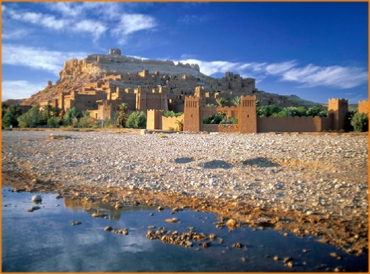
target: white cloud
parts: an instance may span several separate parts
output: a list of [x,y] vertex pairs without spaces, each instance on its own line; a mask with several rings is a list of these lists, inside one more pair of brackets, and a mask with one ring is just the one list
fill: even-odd
[[[17,11],[7,8],[6,11],[9,16],[14,20],[16,20],[37,25],[54,30],[61,31],[70,31],[78,33],[86,33],[91,34],[95,42],[108,28],[102,23],[98,21],[90,20],[68,18],[64,18],[58,19],[53,15],[31,12],[21,12]],[[55,4],[59,4],[61,10],[62,10],[66,13],[73,9],[75,13],[71,14],[78,14],[80,9],[74,10],[71,6],[66,4],[75,4],[73,3],[52,3]],[[11,32],[5,28],[4,27],[5,33]]]
[[55,2],[51,3],[45,3],[46,7],[51,10],[61,13],[64,17],[68,18],[77,17],[84,18],[87,16],[91,17],[91,15],[104,15],[104,19],[106,20],[108,19],[119,18],[123,11],[122,12],[123,3],[101,2],[85,2],[81,3],[65,2]]
[[56,30],[60,30],[69,25],[69,21],[62,19],[57,19],[52,15],[43,14],[41,13],[27,12],[21,13],[23,12],[17,12],[13,10],[7,8],[7,12],[10,16],[13,19],[25,22],[39,25],[52,29]]
[[230,71],[236,73],[241,73],[245,72],[246,69],[253,71],[259,71],[267,64],[265,63],[243,63],[223,61],[205,61],[194,59],[187,59],[185,60],[181,60],[178,62],[193,64],[198,64],[200,68],[200,71],[205,74],[210,76],[217,73],[224,73],[228,71]]
[[47,83],[37,83],[20,80],[18,81],[2,81],[2,101],[9,99],[19,99],[28,98],[32,95],[45,88]]
[[183,17],[178,19],[178,22],[185,24],[197,24],[205,22],[210,20],[211,19],[209,15],[199,15],[201,16],[193,15],[186,15]]
[[54,74],[58,76],[60,71],[63,67],[64,61],[68,60],[74,57],[80,59],[85,57],[89,54],[78,52],[68,52],[50,51],[40,48],[29,47],[9,44],[3,44],[2,49],[2,64],[24,66],[29,67],[34,69],[43,70]]
[[127,36],[133,33],[138,31],[151,29],[158,25],[157,24],[156,19],[152,17],[147,15],[139,14],[122,14],[120,22],[117,27],[112,30],[112,34],[115,36],[120,37],[119,42],[120,44],[124,44],[127,40]]
[[274,63],[267,65],[265,69],[270,74],[281,74],[281,73],[286,71],[296,66],[297,64],[297,62],[295,61],[286,61],[288,62],[278,63]]
[[92,34],[94,38],[94,40],[97,40],[107,29],[108,28],[99,22],[97,22],[90,20],[82,20],[84,21],[77,22],[74,29],[73,30],[77,32],[87,32]]
[[280,77],[280,81],[288,81],[303,84],[301,87],[306,87],[326,86],[343,89],[352,88],[367,83],[368,79],[368,74],[366,69],[358,67],[351,67],[333,66],[321,67],[310,64],[304,67],[297,67],[298,65],[297,61],[293,60],[279,63],[273,63],[269,64],[265,62],[261,63],[254,62],[248,63],[239,63],[224,61],[205,61],[194,59],[179,60],[183,63],[197,63],[200,67],[200,71],[205,74],[211,76],[217,73],[224,73],[228,71],[240,74],[244,77],[252,77],[259,81],[270,76]]
[[368,79],[368,74],[366,70],[362,68],[356,67],[331,66],[325,67],[315,66],[312,64],[310,64],[305,67],[297,68],[293,68],[287,71],[282,74],[282,80],[298,82],[303,84],[302,88],[303,87],[328,86],[344,89],[351,88],[367,83]]
[[24,29],[18,29],[14,30],[6,30],[6,31],[2,33],[2,39],[5,40],[15,40],[23,38],[27,35],[28,35],[28,31]]

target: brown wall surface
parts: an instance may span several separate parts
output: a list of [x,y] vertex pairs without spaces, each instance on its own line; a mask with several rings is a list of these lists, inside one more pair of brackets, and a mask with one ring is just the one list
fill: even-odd
[[200,105],[201,101],[200,98],[189,96],[190,97],[185,97],[184,108],[184,131],[196,131],[196,132],[200,131],[201,126],[200,111]]
[[184,117],[184,113],[183,115],[176,117],[167,117],[161,116],[162,126],[161,128],[164,130],[169,130],[171,128],[178,130],[177,120],[178,121],[182,121],[183,123]]
[[328,119],[326,118],[321,118],[317,116],[313,117],[257,117],[257,125],[258,132],[318,132],[322,130],[322,119]]
[[358,112],[361,113],[368,114],[368,101],[366,100],[361,100],[363,101],[359,101],[358,106]]

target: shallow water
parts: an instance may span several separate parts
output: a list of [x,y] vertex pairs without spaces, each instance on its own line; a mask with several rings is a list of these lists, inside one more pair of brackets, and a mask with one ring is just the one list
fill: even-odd
[[[315,237],[307,237],[299,238],[290,233],[288,238],[273,230],[253,230],[244,226],[233,231],[227,228],[217,229],[213,223],[218,221],[217,215],[186,210],[171,214],[170,208],[160,212],[155,208],[146,206],[128,206],[118,210],[103,204],[87,210],[70,201],[54,198],[56,194],[42,194],[43,200],[39,210],[27,213],[27,209],[36,204],[31,202],[31,197],[37,193],[15,193],[4,187],[2,201],[2,271],[7,272],[45,271],[50,272],[63,271],[67,272],[96,271],[106,272],[141,271],[155,272],[174,271],[198,272],[213,271],[277,271],[316,271],[333,271],[336,267],[348,271],[368,271],[368,256],[357,257],[347,254],[333,246],[317,243]],[[189,248],[163,243],[158,240],[148,240],[145,235],[151,225],[180,233],[189,231],[191,225],[198,233],[203,232],[207,235],[213,233],[224,239],[221,245],[216,237],[209,248],[205,249],[194,241],[194,246]],[[127,236],[104,231],[104,227],[109,225],[115,229],[127,228],[129,232]],[[286,257],[293,257],[294,268],[289,268],[281,260]],[[94,218],[90,215],[98,210],[108,214],[107,218]],[[165,219],[177,217],[181,223],[166,223]],[[239,241],[245,246],[240,249],[231,246]],[[339,260],[330,256],[331,251],[336,253],[343,258]],[[80,225],[71,226],[73,221],[80,221]],[[279,256],[280,261],[274,261],[273,256]],[[303,248],[308,253],[302,253]]]

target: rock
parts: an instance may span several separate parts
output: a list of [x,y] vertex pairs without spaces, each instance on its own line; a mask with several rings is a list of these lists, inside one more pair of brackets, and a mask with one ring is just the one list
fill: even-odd
[[166,219],[165,221],[169,223],[177,223],[179,221],[178,218],[173,218],[171,219]]
[[185,247],[192,247],[193,245],[194,244],[190,241],[185,241]]
[[157,210],[160,211],[164,210],[164,208],[160,206],[158,206]]
[[210,234],[209,236],[210,240],[212,240],[216,239],[217,236],[214,234]]
[[293,263],[294,262],[289,261],[287,264],[288,267],[291,268],[294,266]]
[[277,260],[278,262],[279,258],[278,256],[274,256],[273,258],[276,262]]
[[118,203],[115,204],[115,209],[118,210],[122,208],[122,205]]
[[62,195],[59,194],[55,196],[55,199],[59,199],[63,198]]
[[38,206],[33,206],[31,207],[26,211],[31,212],[32,212],[36,210],[39,210],[41,208]]
[[202,243],[202,247],[205,248],[207,248],[211,246],[211,243],[209,242],[204,242],[206,243]]
[[283,260],[284,264],[285,263],[289,262],[293,260],[291,257],[285,257]]
[[38,203],[42,202],[42,197],[39,195],[36,195],[32,196],[31,200],[34,202]]
[[72,226],[79,225],[82,223],[78,221],[74,221],[73,223],[72,221]]
[[239,249],[243,247],[244,246],[240,243],[237,243],[233,244],[233,247],[235,247]]
[[107,226],[103,229],[106,231],[112,231],[113,228],[111,226]]
[[237,224],[237,222],[233,219],[229,219],[226,223],[227,226],[231,229],[235,229]]

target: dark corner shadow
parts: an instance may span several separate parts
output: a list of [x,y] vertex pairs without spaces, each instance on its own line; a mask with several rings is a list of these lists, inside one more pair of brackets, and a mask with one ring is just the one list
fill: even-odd
[[201,165],[205,168],[214,169],[218,168],[229,169],[233,167],[233,165],[224,161],[220,160],[211,160],[213,161],[206,162],[203,164]]
[[250,159],[243,161],[243,164],[246,165],[254,166],[267,167],[278,167],[281,165],[277,163],[269,160],[266,158],[261,157],[257,157],[257,158]]
[[192,157],[184,157],[180,158],[176,158],[175,161],[177,163],[188,163],[194,161],[194,158]]

